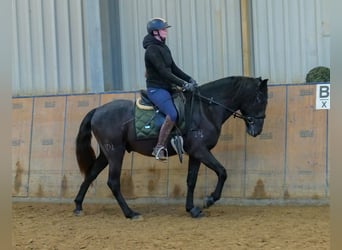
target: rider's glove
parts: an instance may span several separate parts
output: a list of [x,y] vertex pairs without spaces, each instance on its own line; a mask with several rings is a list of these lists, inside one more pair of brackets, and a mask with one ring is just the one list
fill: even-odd
[[191,78],[190,78],[189,82],[195,86],[196,88],[198,86],[197,82],[195,81],[197,80],[195,80]]
[[189,91],[193,92],[196,88],[197,85],[193,84],[194,83],[184,82],[183,85],[183,91]]

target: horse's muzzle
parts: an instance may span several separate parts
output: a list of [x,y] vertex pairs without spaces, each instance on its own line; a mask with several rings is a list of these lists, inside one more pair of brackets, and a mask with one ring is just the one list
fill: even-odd
[[264,120],[262,119],[255,119],[251,118],[251,119],[246,120],[247,133],[252,136],[255,137],[261,134],[263,128]]

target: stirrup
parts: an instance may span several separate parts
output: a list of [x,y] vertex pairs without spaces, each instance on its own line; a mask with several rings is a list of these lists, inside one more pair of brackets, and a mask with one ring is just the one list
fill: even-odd
[[183,147],[183,137],[179,135],[174,136],[171,140],[171,144],[173,148],[176,152],[178,156],[181,163],[182,163],[183,157],[184,156],[182,156],[185,151]]
[[[163,146],[159,147],[158,146],[156,153],[155,151],[155,147],[152,153],[153,157],[154,155],[157,160],[167,160],[168,158],[168,152],[166,147]],[[163,150],[165,154],[163,157],[160,157],[160,154]]]

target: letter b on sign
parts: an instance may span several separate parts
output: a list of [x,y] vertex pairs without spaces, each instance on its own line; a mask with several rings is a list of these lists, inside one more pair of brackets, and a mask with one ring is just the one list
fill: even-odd
[[330,109],[330,84],[318,84],[316,88],[316,109]]
[[323,85],[324,86],[320,86],[319,90],[320,96],[320,98],[328,98],[330,94],[329,92],[330,90],[329,86]]

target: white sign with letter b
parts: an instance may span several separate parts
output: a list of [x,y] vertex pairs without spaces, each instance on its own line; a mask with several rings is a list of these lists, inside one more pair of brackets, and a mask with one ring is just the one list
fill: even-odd
[[316,88],[316,109],[330,109],[330,84],[318,84]]

